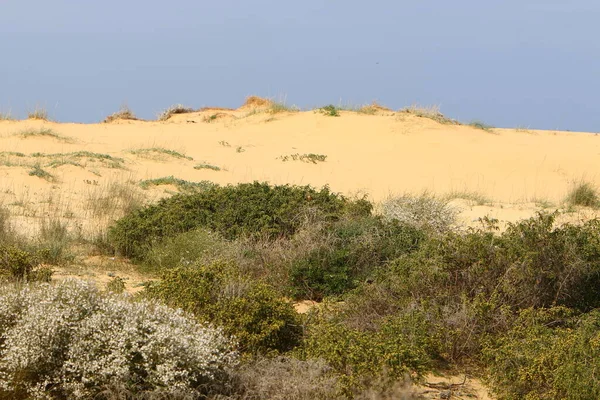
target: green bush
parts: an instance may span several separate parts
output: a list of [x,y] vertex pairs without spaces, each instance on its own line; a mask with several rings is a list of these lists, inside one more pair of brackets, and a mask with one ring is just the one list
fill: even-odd
[[[218,232],[227,239],[233,239],[245,236],[274,238],[292,236],[302,222],[301,214],[308,208],[316,209],[326,219],[337,219],[344,213],[349,202],[344,197],[330,192],[329,188],[325,187],[319,191],[309,187],[287,186],[270,186],[265,183],[254,182],[235,186],[213,187],[197,193],[176,195],[128,215],[116,222],[109,232],[109,237],[115,248],[123,254],[140,260],[151,246],[153,242],[201,227]],[[357,200],[359,204],[369,203],[364,200]],[[361,208],[355,206],[347,209],[356,210]],[[363,206],[370,212],[370,208]]]
[[291,268],[291,283],[295,297],[319,300],[326,296],[340,295],[357,286],[360,281],[369,278],[374,269],[381,266],[388,261],[401,255],[415,251],[426,236],[422,231],[394,220],[387,222],[380,218],[367,216],[358,218],[346,218],[326,226],[321,234],[323,238],[321,247],[314,249],[304,256],[293,261]]
[[298,352],[302,357],[323,359],[336,371],[341,375],[341,383],[346,396],[365,388],[365,383],[383,375],[394,382],[401,379],[409,373],[418,380],[431,367],[431,358],[427,353],[435,344],[429,333],[428,323],[419,313],[411,313],[394,318],[388,318],[377,331],[362,331],[348,327],[343,322],[323,316],[317,317],[317,320],[308,326],[307,335],[303,346]]
[[40,266],[38,255],[27,251],[13,245],[4,245],[0,244],[0,283],[4,281],[36,281],[49,282],[52,272],[48,267]]
[[190,265],[199,260],[204,261],[213,261],[224,257],[233,250],[234,245],[221,238],[219,234],[200,228],[179,234],[175,236],[166,238],[152,246],[146,254],[143,263],[145,270],[156,272],[162,271],[180,266]]
[[281,298],[273,288],[260,282],[252,282],[243,278],[228,265],[221,263],[205,266],[192,266],[175,268],[164,273],[162,279],[147,288],[147,295],[161,300],[172,306],[179,307],[194,314],[200,319],[223,327],[226,333],[235,337],[239,344],[239,351],[247,353],[268,353],[273,351],[282,352],[288,351],[298,344],[301,336],[300,318],[290,303]]
[[522,311],[513,328],[499,339],[494,345],[487,348],[485,353],[489,364],[489,380],[494,391],[501,400],[524,399],[538,400],[547,399],[575,399],[579,400],[600,398],[600,387],[596,374],[600,366],[600,311],[595,311],[575,318],[571,310],[563,308],[537,310],[529,309]]

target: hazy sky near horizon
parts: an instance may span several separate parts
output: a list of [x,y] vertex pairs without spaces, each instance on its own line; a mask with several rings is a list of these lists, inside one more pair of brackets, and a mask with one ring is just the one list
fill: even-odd
[[97,122],[126,103],[141,118],[154,118],[158,112],[177,102],[195,107],[212,106],[238,107],[249,94],[271,97],[305,108],[328,104],[361,105],[375,100],[396,110],[414,103],[440,106],[442,113],[462,121],[479,120],[498,127],[523,127],[600,132],[600,2],[596,0],[464,0],[446,1],[340,0],[295,2],[267,0],[194,1],[120,0],[89,1],[75,0],[0,0],[0,110],[21,117],[37,106],[42,106],[58,121]]

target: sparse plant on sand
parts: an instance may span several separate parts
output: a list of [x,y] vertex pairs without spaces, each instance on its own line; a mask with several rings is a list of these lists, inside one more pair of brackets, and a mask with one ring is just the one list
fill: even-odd
[[574,184],[570,192],[567,196],[567,203],[572,206],[581,206],[595,208],[600,208],[600,197],[597,188],[593,184],[583,181]]
[[326,155],[310,153],[304,154],[295,153],[295,154],[288,155],[277,157],[284,162],[291,161],[289,160],[316,164],[319,162],[325,162],[327,157]]
[[442,124],[457,125],[461,124],[457,121],[443,115],[440,111],[439,106],[426,106],[412,105],[399,111],[401,116],[402,113],[414,115],[418,117],[424,118],[428,118]]
[[49,182],[54,182],[56,177],[43,169],[39,164],[37,164],[33,166],[33,167],[28,173],[28,175],[33,176],[35,176],[45,180]]
[[6,112],[0,112],[0,121],[10,121],[14,120],[14,119],[10,111]]
[[103,122],[108,123],[119,120],[138,120],[138,119],[133,112],[127,105],[123,105],[118,111],[106,117]]
[[33,110],[28,112],[28,119],[40,120],[47,121],[49,120],[48,112],[45,108],[37,107]]
[[492,126],[476,120],[477,121],[473,121],[467,125],[470,126],[474,128],[483,130],[487,132],[493,132],[493,128],[495,128]]
[[464,190],[462,191],[452,191],[443,197],[447,200],[459,199],[466,200],[475,205],[482,206],[480,205],[490,204],[492,201],[482,193],[475,191]]
[[139,186],[143,189],[147,189],[153,186],[170,185],[175,186],[178,190],[186,192],[192,192],[200,190],[204,190],[214,186],[214,184],[208,181],[192,182],[177,178],[173,176],[168,176],[159,178],[144,180],[139,183]]
[[218,119],[219,115],[220,114],[216,113],[204,117],[203,120],[204,122],[209,123],[216,121]]
[[152,148],[144,148],[128,151],[132,154],[144,157],[151,158],[158,156],[164,155],[180,159],[193,160],[193,158],[185,155],[185,154],[172,150],[160,147],[154,147]]
[[203,169],[207,169],[215,171],[220,171],[221,169],[220,167],[213,165],[205,163],[202,163],[195,166],[194,165],[194,169],[198,170]]
[[38,129],[26,129],[16,133],[16,135],[25,138],[46,137],[50,137],[65,143],[73,143],[74,141],[72,138],[66,137],[60,134],[49,128],[42,128]]
[[158,119],[160,121],[164,121],[168,120],[171,116],[178,114],[182,114],[195,112],[194,111],[194,109],[185,106],[181,104],[177,104],[170,107],[163,111],[159,114]]
[[339,117],[340,115],[339,110],[340,112],[340,108],[337,107],[332,104],[319,108],[319,112],[320,112],[324,115],[334,117]]

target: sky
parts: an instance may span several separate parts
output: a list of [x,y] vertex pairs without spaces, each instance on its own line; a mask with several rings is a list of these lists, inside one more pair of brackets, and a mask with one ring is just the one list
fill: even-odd
[[493,126],[600,132],[600,0],[410,0],[320,0],[287,1],[263,0],[180,1],[132,0],[0,0],[0,110],[21,118],[37,107],[47,108],[51,118],[64,122],[97,122],[126,104],[138,117],[150,119],[169,106],[180,103],[195,108],[206,106],[239,107],[249,94],[267,97],[306,109],[327,105],[357,106],[375,101],[396,110],[414,104],[439,106],[444,115],[466,122],[477,120]]

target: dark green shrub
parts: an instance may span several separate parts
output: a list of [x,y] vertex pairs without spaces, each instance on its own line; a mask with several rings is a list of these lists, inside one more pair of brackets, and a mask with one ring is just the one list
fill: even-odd
[[322,234],[324,238],[322,246],[295,260],[291,267],[291,283],[295,297],[319,300],[326,296],[340,295],[357,286],[360,281],[368,278],[374,270],[390,260],[399,256],[416,250],[425,238],[425,234],[416,228],[398,222],[394,220],[387,222],[378,217],[363,217],[361,218],[347,218],[326,226]]
[[573,312],[565,308],[538,310],[530,309],[522,311],[514,327],[497,341],[494,346],[487,348],[485,353],[489,364],[489,380],[499,399],[575,399],[579,400],[600,398],[600,385],[597,380],[596,372],[600,367],[600,313],[596,311],[577,317],[573,317]]
[[198,318],[223,327],[226,333],[235,337],[239,344],[240,351],[250,353],[267,353],[273,351],[288,351],[297,345],[301,336],[300,320],[291,303],[283,299],[268,285],[258,282],[252,282],[243,278],[228,265],[217,263],[206,266],[179,267],[165,272],[162,279],[147,288],[147,294],[151,297],[161,299],[169,305],[182,308],[195,314]]
[[176,195],[128,215],[118,221],[109,231],[109,237],[116,249],[125,255],[140,259],[155,241],[202,227],[218,232],[228,240],[246,236],[275,238],[292,236],[302,222],[301,214],[308,208],[316,209],[326,219],[337,219],[344,213],[348,202],[344,197],[330,192],[329,188],[325,187],[319,191],[309,187],[287,186],[269,186],[268,184],[255,182],[236,186],[212,187],[198,193]]

